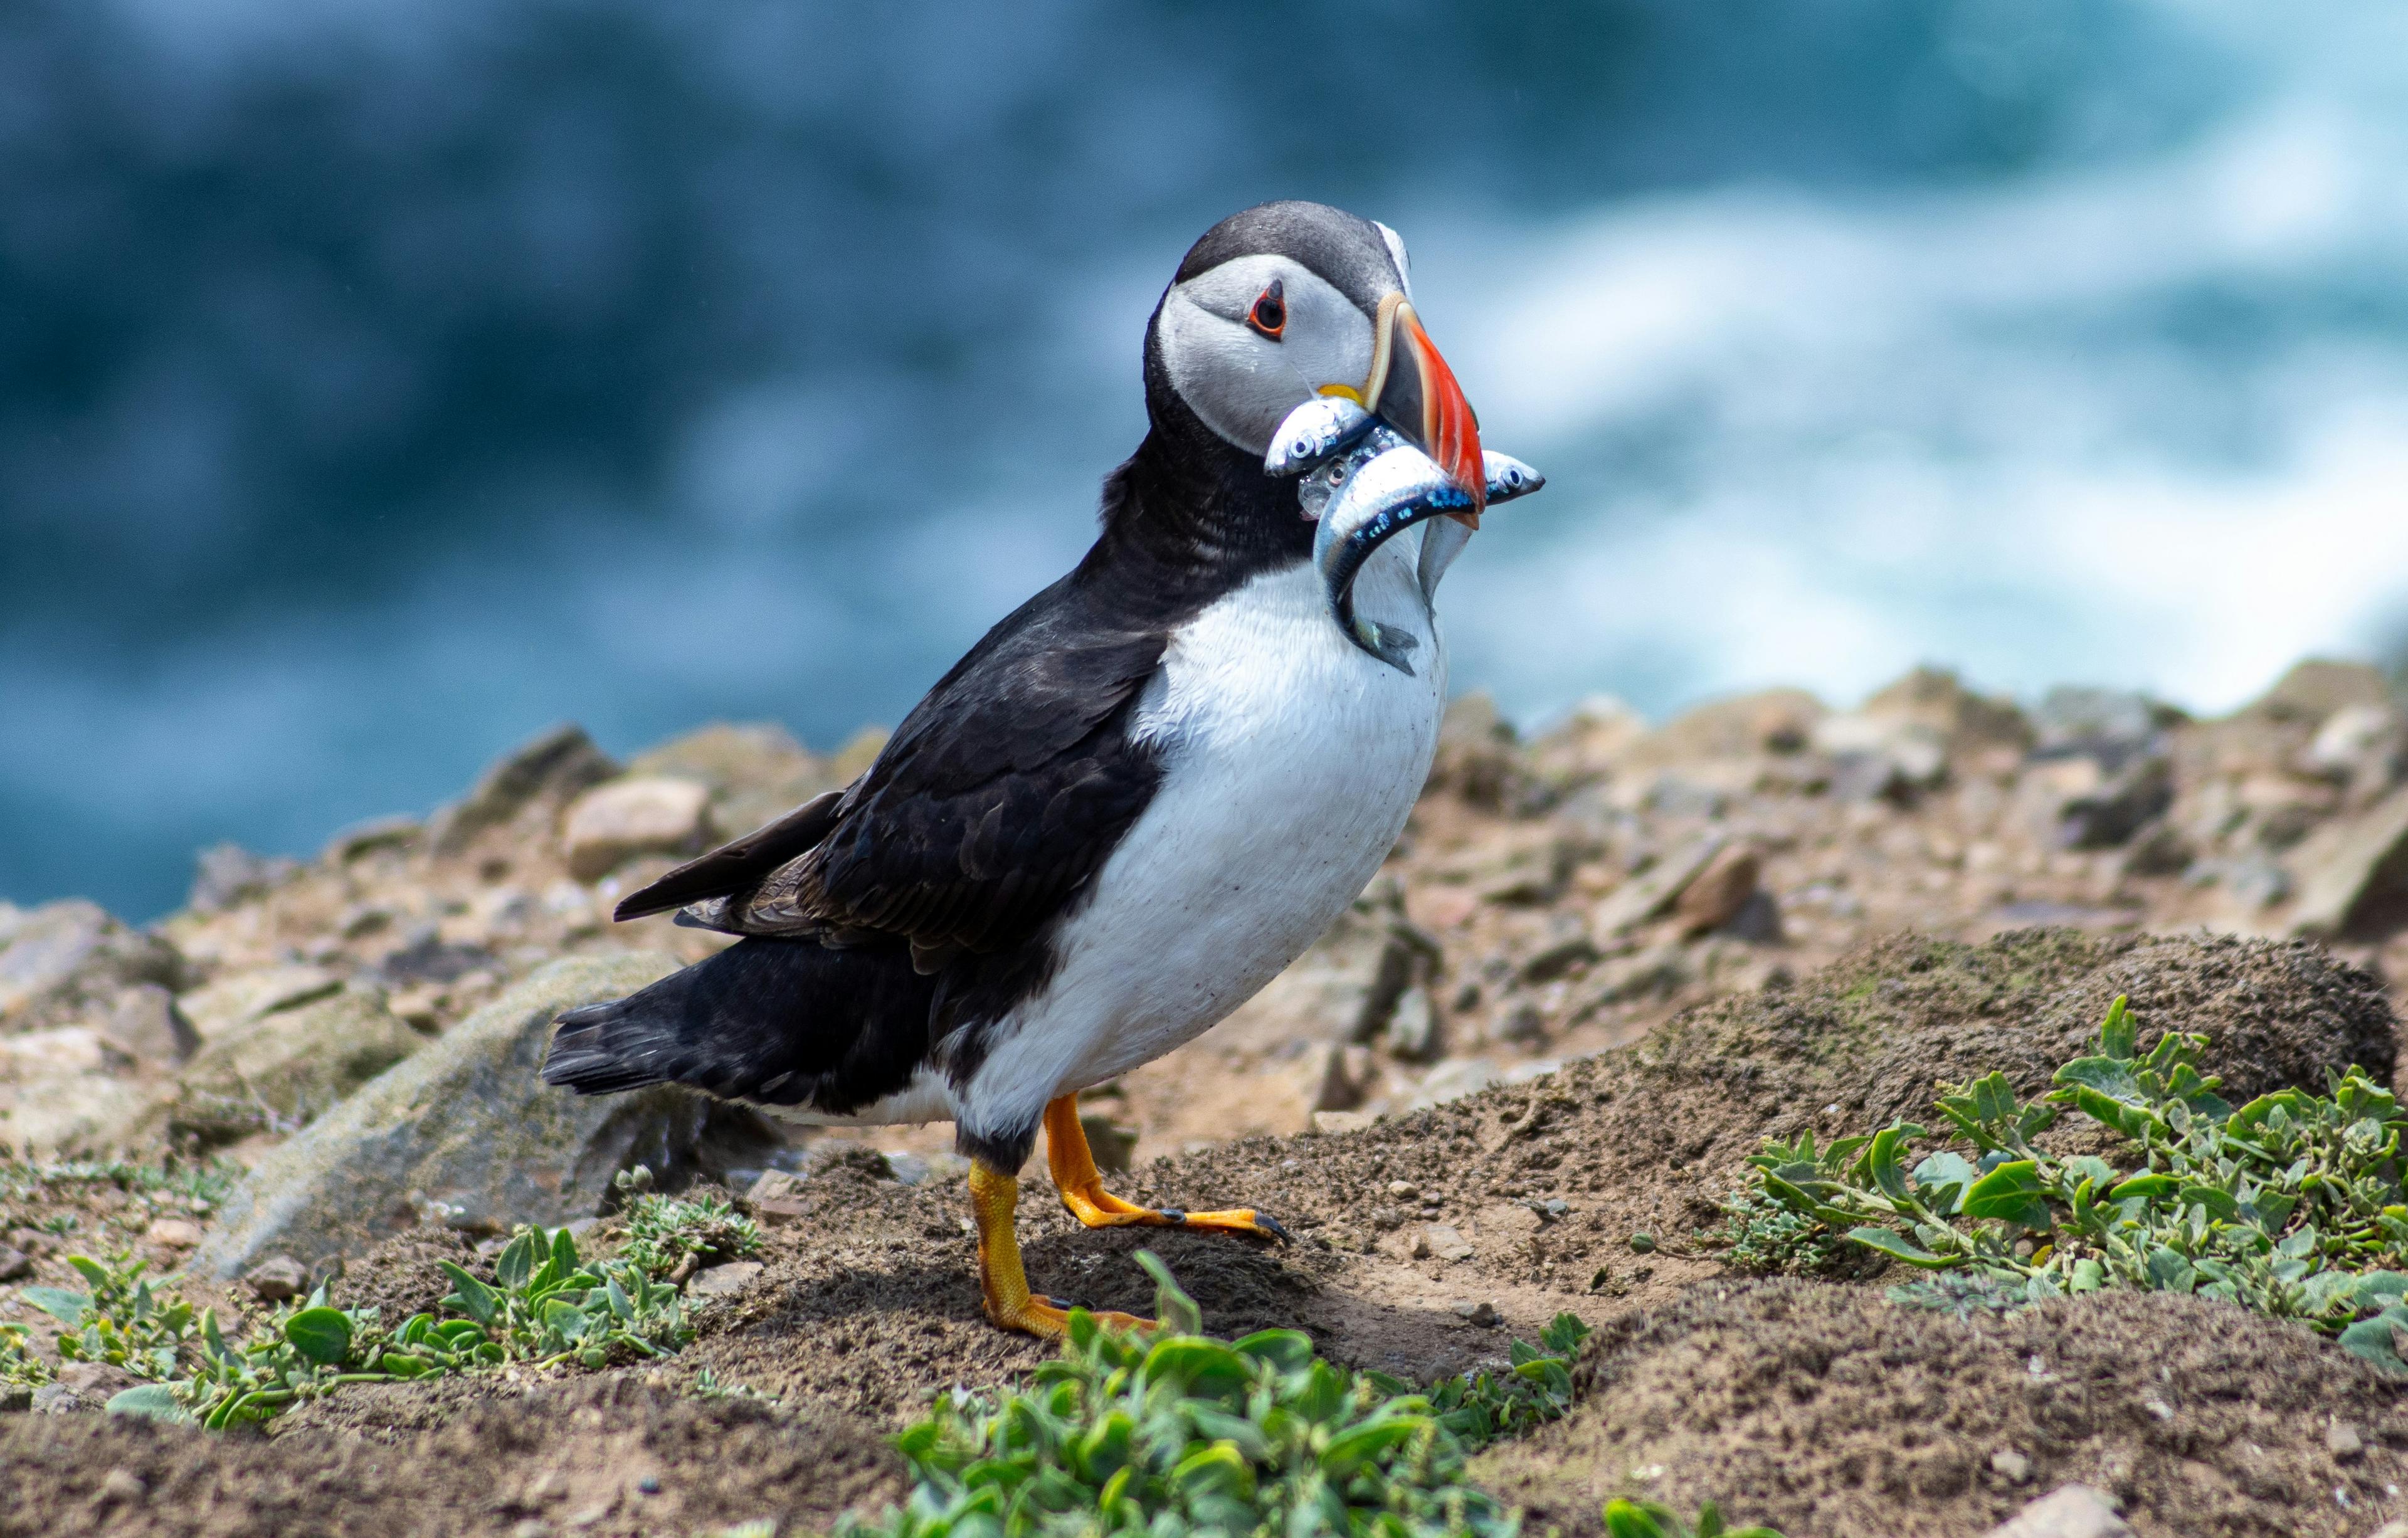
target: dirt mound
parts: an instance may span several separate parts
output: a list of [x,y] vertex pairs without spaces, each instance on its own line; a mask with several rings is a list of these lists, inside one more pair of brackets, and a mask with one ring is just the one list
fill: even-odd
[[[1977,947],[1902,936],[1868,946],[1803,983],[1706,1006],[1666,1023],[1630,1049],[1576,1062],[1526,1087],[1500,1089],[1331,1139],[1249,1140],[1148,1169],[1140,1184],[1167,1201],[1256,1201],[1345,1252],[1442,1253],[1459,1239],[1472,1252],[1459,1268],[1494,1281],[1579,1289],[1607,1267],[1604,1289],[1703,1275],[1662,1245],[1709,1222],[1762,1138],[1813,1127],[1827,1136],[1929,1113],[1934,1083],[2001,1070],[2027,1094],[2045,1088],[2055,1066],[2083,1049],[2114,996],[2129,994],[2145,1040],[2169,1028],[2209,1032],[2208,1064],[2241,1096],[2289,1082],[2322,1090],[2327,1070],[2362,1061],[2389,1077],[2393,1017],[2374,980],[2308,946],[2204,937],[2098,939],[2061,930],[2016,933]],[[1627,1240],[1640,1232],[1659,1243],[1653,1259],[1635,1261]]]
[[2398,1418],[2405,1388],[2300,1328],[2186,1296],[2114,1294],[1969,1318],[1895,1305],[1872,1289],[1774,1281],[1704,1285],[1671,1307],[1625,1318],[1600,1332],[1579,1372],[1586,1395],[1569,1421],[1484,1455],[1480,1473],[1508,1499],[1527,1503],[1531,1531],[1597,1533],[1603,1497],[1638,1490],[1682,1505],[1714,1497],[1732,1517],[1772,1524],[1797,1538],[1885,1538],[1983,1533],[2038,1494],[2073,1479],[2108,1490],[2143,1538],[2231,1538],[2320,1534],[2359,1538],[2406,1508],[2397,1492],[2408,1471],[2408,1425]]
[[565,1530],[597,1535],[709,1531],[727,1524],[778,1515],[785,1531],[821,1531],[845,1505],[900,1497],[899,1465],[876,1433],[835,1417],[782,1418],[745,1400],[702,1402],[624,1377],[560,1382],[465,1406],[439,1425],[384,1444],[301,1427],[276,1436],[218,1435],[115,1417],[15,1417],[0,1445],[0,1474],[11,1493],[0,1506],[0,1536],[31,1538],[67,1533],[224,1538],[334,1531],[364,1538]]

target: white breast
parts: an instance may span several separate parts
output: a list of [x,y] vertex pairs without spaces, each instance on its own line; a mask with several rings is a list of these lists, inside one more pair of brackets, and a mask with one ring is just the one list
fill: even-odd
[[1092,899],[1057,936],[1062,961],[1052,983],[995,1032],[996,1046],[963,1095],[959,1119],[975,1134],[1025,1126],[1054,1096],[1110,1077],[1172,1049],[1225,1018],[1296,958],[1359,894],[1400,833],[1430,767],[1447,690],[1444,650],[1412,569],[1420,540],[1399,537],[1380,549],[1356,580],[1357,610],[1417,636],[1412,676],[1350,645],[1334,622],[1318,576],[1308,563],[1258,577],[1177,632],[1141,702],[1137,731],[1164,750],[1166,776],[1152,803],[1098,874]]

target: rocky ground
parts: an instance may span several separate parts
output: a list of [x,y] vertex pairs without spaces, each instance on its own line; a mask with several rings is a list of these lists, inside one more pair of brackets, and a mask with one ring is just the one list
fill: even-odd
[[[2235,1087],[2307,1084],[2353,1061],[2391,1075],[2399,987],[2408,983],[2408,718],[2371,669],[2308,662],[2242,713],[2202,722],[2137,696],[2060,689],[2028,712],[1918,672],[1844,714],[1791,691],[1718,702],[1655,728],[1602,701],[1525,744],[1475,696],[1452,712],[1433,781],[1396,854],[1350,916],[1263,995],[1206,1038],[1087,1097],[1096,1137],[1134,1193],[1190,1205],[1258,1201],[1298,1229],[1287,1251],[1178,1233],[1149,1235],[1223,1331],[1301,1324],[1337,1359],[1423,1377],[1488,1358],[1562,1307],[1602,1326],[1573,1419],[1486,1457],[1487,1474],[1545,1526],[1593,1531],[1603,1494],[1646,1488],[1807,1533],[1980,1533],[2069,1480],[2106,1490],[2140,1533],[2371,1532],[2396,1517],[2408,1431],[2392,1383],[2302,1331],[2186,1299],[2127,1298],[1995,1317],[1903,1316],[1870,1284],[1739,1279],[1695,1239],[1763,1135],[1849,1129],[1927,1107],[1931,1083],[2000,1069],[2033,1089],[2123,992],[2150,1029],[2203,1029]],[[850,778],[876,749],[874,734],[820,757],[770,727],[712,727],[618,765],[571,728],[526,745],[432,819],[363,824],[306,863],[209,850],[187,909],[141,930],[78,902],[0,914],[0,1323],[42,1327],[12,1286],[65,1284],[65,1254],[126,1250],[232,1308],[316,1278],[398,1317],[442,1295],[435,1260],[491,1247],[512,1222],[593,1219],[627,1164],[755,1194],[767,1253],[695,1280],[704,1336],[670,1365],[637,1372],[366,1387],[304,1407],[266,1437],[212,1439],[83,1414],[111,1385],[84,1368],[38,1391],[40,1415],[0,1417],[0,1462],[34,1499],[0,1509],[0,1531],[685,1532],[781,1512],[796,1533],[896,1488],[880,1439],[935,1387],[997,1382],[1042,1355],[979,1323],[960,1184],[943,1128],[796,1136],[668,1092],[580,1104],[534,1082],[552,1013],[631,988],[721,942],[658,919],[613,926],[609,906],[678,859]],[[1037,1285],[1111,1306],[1146,1302],[1128,1234],[1087,1234],[1037,1201],[1022,1210]],[[693,1396],[702,1371],[775,1400]]]

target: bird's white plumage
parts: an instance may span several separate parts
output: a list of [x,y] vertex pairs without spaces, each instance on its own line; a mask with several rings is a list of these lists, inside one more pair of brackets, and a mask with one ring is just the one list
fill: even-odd
[[924,1068],[909,1089],[843,1120],[873,1122],[956,1118],[975,1136],[1029,1125],[1054,1096],[1107,1079],[1171,1050],[1223,1019],[1299,955],[1360,893],[1395,843],[1427,776],[1447,692],[1444,649],[1413,573],[1419,540],[1399,537],[1379,549],[1356,580],[1357,610],[1416,635],[1410,676],[1349,644],[1333,619],[1320,578],[1309,563],[1256,577],[1174,633],[1160,669],[1141,698],[1136,731],[1161,747],[1166,775],[1152,802],[1099,871],[1091,897],[1055,936],[1061,961],[1051,982],[992,1032],[993,1047],[960,1097]]

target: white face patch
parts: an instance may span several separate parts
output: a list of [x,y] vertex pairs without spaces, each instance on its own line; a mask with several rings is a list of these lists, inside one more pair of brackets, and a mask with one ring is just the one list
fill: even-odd
[[1401,236],[1397,231],[1382,222],[1373,221],[1386,244],[1407,300],[1412,302],[1410,258]]
[[[1359,389],[1369,372],[1373,349],[1372,321],[1326,280],[1291,259],[1274,254],[1236,258],[1172,288],[1166,296],[1157,330],[1160,352],[1174,390],[1217,434],[1249,453],[1264,453],[1281,420],[1329,383]],[[1249,311],[1274,279],[1281,281],[1287,320],[1279,340],[1264,335],[1247,322]]]

